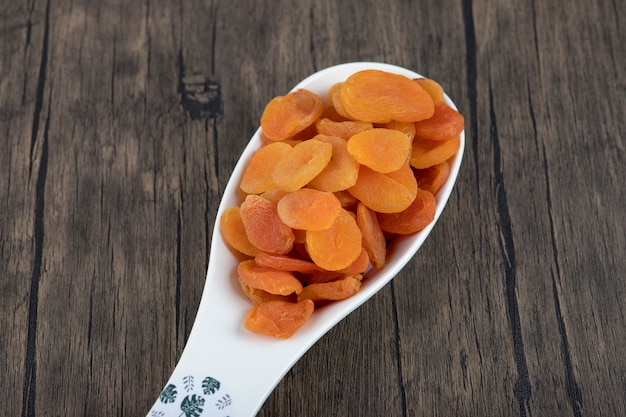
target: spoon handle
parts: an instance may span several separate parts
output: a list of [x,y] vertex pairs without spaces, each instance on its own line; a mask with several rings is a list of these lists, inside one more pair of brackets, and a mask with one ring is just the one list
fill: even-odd
[[[251,417],[255,415],[267,397],[284,375],[320,335],[295,335],[286,341],[255,334],[246,330],[243,325],[245,315],[250,307],[249,303],[235,287],[236,279],[229,274],[234,274],[234,268],[223,269],[223,262],[210,262],[203,294],[192,330],[182,355],[170,378],[146,417],[234,417]],[[210,259],[223,260],[228,249],[218,242],[215,235]]]

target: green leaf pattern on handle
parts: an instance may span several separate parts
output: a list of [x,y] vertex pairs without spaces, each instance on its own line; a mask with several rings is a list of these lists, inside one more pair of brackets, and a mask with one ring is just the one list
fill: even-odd
[[176,400],[177,392],[176,386],[172,384],[168,384],[164,389],[160,395],[159,398],[163,403],[172,403]]
[[206,395],[213,394],[219,390],[220,386],[220,382],[215,379],[211,377],[207,377],[202,381],[202,385],[203,393]]
[[[177,380],[171,380],[162,391],[147,417],[234,417],[232,400],[229,393],[225,392],[221,383],[216,379],[210,376],[199,377],[195,375],[187,374]],[[194,381],[202,381],[199,387]]]
[[194,394],[184,398],[181,404],[181,409],[184,413],[186,417],[200,417],[203,411],[203,407],[205,402],[204,398],[198,395]]
[[229,395],[227,394],[217,401],[216,406],[221,410],[231,405],[232,401]]
[[184,388],[186,392],[190,392],[193,391],[194,387],[194,379],[193,375],[187,375],[183,377],[183,380]]

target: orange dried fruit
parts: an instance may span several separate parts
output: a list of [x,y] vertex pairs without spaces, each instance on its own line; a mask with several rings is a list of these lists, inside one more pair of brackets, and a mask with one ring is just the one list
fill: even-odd
[[422,169],[431,167],[447,160],[456,154],[460,147],[460,137],[458,136],[442,141],[435,141],[416,138],[413,142],[410,160],[411,166],[417,169]]
[[355,184],[358,176],[359,164],[348,151],[347,144],[345,140],[338,137],[322,135],[318,135],[313,139],[332,145],[331,159],[323,170],[310,181],[309,185],[314,188],[323,191],[335,192],[345,190]]
[[434,103],[440,102],[444,100],[444,91],[440,84],[433,80],[428,78],[420,78],[413,80],[418,84],[430,95]]
[[281,141],[289,138],[305,129],[314,123],[319,117],[324,109],[322,98],[304,88],[290,93],[285,96],[277,96],[270,101],[265,108],[261,117],[260,123],[263,134],[269,139],[273,141]]
[[334,99],[337,97],[336,94],[339,94],[341,88],[342,82],[338,82],[338,83],[333,84],[329,89],[326,94],[326,98],[329,103],[331,103],[331,108],[334,104]]
[[284,190],[293,192],[303,187],[319,174],[330,162],[333,148],[331,144],[312,139],[301,142],[298,144],[288,153],[284,157],[274,168],[273,173],[273,179],[279,188]]
[[279,255],[262,252],[255,256],[255,261],[258,266],[293,272],[299,272],[305,274],[313,274],[321,271],[322,269],[314,263],[304,259],[283,255]]
[[250,256],[255,256],[259,251],[249,240],[246,233],[245,227],[241,218],[239,207],[231,207],[224,211],[220,218],[220,228],[222,235],[229,246],[241,253]]
[[347,149],[357,162],[370,168],[376,172],[385,173],[396,171],[407,161],[411,152],[411,141],[406,134],[398,130],[381,128],[376,128],[353,135],[347,142]]
[[276,204],[286,195],[290,192],[283,190],[279,188],[273,188],[271,189],[266,191],[260,194],[260,196]]
[[283,223],[278,215],[276,204],[260,196],[254,195],[248,195],[240,207],[240,215],[245,228],[247,237],[252,244],[261,251],[280,254],[287,254],[292,248],[295,237],[291,228]]
[[329,119],[335,121],[344,121],[349,120],[346,118],[338,113],[334,106],[331,104],[326,106],[325,106],[323,111],[322,114],[318,120],[323,119]]
[[337,106],[336,100],[342,109],[351,119],[379,123],[387,123],[393,120],[404,122],[414,122],[426,119],[432,116],[434,111],[434,103],[429,94],[417,83],[405,76],[378,70],[363,70],[348,77],[341,85],[338,92],[333,95],[333,104]]
[[412,204],[404,211],[397,213],[378,213],[377,215],[381,229],[388,233],[401,234],[403,235],[415,233],[421,230],[433,221],[436,211],[436,201],[434,195],[428,191],[419,189],[417,193],[416,197]]
[[342,209],[329,229],[321,231],[307,231],[306,236],[306,247],[311,258],[316,264],[325,269],[331,271],[339,270],[347,267],[353,263],[361,254],[362,248],[362,236],[354,218],[348,211]]
[[358,202],[358,200],[351,194],[346,190],[344,190],[340,191],[334,192],[335,196],[339,199],[343,208],[348,208],[352,206]]
[[396,130],[402,132],[407,135],[411,143],[415,136],[415,123],[409,122],[405,122],[391,121],[391,122],[383,124],[379,127]]
[[338,271],[327,271],[324,270],[311,274],[306,275],[305,280],[306,285],[318,283],[323,283],[333,281],[345,276],[344,272]]
[[248,313],[245,319],[245,328],[253,332],[283,339],[291,337],[296,331],[304,325],[314,310],[314,304],[312,300],[305,299],[296,303],[283,301],[271,301],[263,303],[253,307]]
[[335,121],[328,118],[320,118],[314,123],[318,134],[329,136],[339,137],[345,140],[347,140],[355,134],[374,128],[373,124],[369,122],[348,120],[346,121]]
[[365,273],[370,265],[370,259],[367,251],[363,248],[360,255],[357,258],[357,259],[348,266],[338,271],[344,274],[360,274]]
[[335,83],[329,90],[327,94],[327,99],[336,113],[345,120],[350,120],[351,118],[343,106],[340,99],[341,89],[342,83]]
[[417,190],[417,183],[410,167],[405,163],[399,170],[394,172],[385,174],[374,171],[365,166],[361,166],[357,183],[352,187],[348,191],[369,208],[377,212],[390,213],[402,211],[409,207],[415,197]]
[[357,224],[362,232],[363,240],[363,247],[367,252],[374,268],[380,269],[385,265],[386,259],[386,241],[382,230],[380,226],[375,212],[370,209],[362,203],[359,203],[357,207],[356,216]]
[[272,301],[282,301],[297,302],[297,295],[293,293],[287,296],[272,294],[266,291],[256,288],[252,288],[247,284],[238,276],[238,281],[243,292],[246,296],[253,304],[257,305],[265,302]]
[[339,213],[342,209],[340,202],[333,193],[321,191],[310,188],[302,188],[286,195],[278,202],[277,207],[278,214],[283,223],[295,229],[316,231],[328,229]]
[[303,130],[297,133],[288,139],[284,140],[284,142],[289,144],[293,147],[298,143],[311,138],[317,134],[317,130],[314,122],[309,126]]
[[449,176],[451,168],[448,160],[428,168],[422,169],[416,169],[414,172],[419,188],[429,191],[434,194],[436,194],[446,182]]
[[291,146],[283,142],[274,142],[262,147],[254,153],[244,172],[240,183],[240,187],[245,193],[252,194],[259,194],[276,187],[273,178],[273,172],[272,168],[292,150]]
[[240,262],[237,268],[237,272],[239,277],[247,286],[265,291],[272,294],[285,296],[294,293],[299,294],[302,290],[302,284],[291,272],[277,269],[259,266],[254,260],[245,260]]
[[420,121],[415,123],[415,137],[428,140],[446,140],[450,138],[458,136],[464,129],[464,118],[459,112],[448,105],[444,102],[439,102],[435,104],[435,108],[433,116],[428,119]]
[[302,292],[298,296],[298,301],[302,301],[307,299],[317,303],[325,301],[333,301],[342,300],[350,297],[358,292],[361,286],[361,280],[356,278],[355,276],[347,276],[347,277],[337,280],[329,282],[311,284],[304,288]]

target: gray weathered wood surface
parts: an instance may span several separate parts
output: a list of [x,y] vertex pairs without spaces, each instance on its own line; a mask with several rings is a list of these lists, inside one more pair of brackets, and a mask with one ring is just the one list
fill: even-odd
[[626,416],[626,194],[625,190],[626,82],[626,2],[613,0],[373,1],[136,1],[0,0],[0,406],[0,414],[28,416],[141,416],[149,409],[177,361],[190,330],[201,295],[219,196],[242,149],[256,128],[264,104],[312,72],[343,61],[372,60],[401,65],[440,81],[466,117],[467,147],[460,177],[442,218],[413,262],[383,291],[331,331],[296,364],[264,404],[259,416]]

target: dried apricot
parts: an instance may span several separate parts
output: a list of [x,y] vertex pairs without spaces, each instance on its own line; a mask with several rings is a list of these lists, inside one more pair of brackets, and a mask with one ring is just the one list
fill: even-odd
[[357,183],[352,187],[348,191],[369,208],[377,212],[388,213],[399,212],[404,210],[409,207],[415,197],[417,189],[417,183],[410,167],[405,163],[399,170],[394,172],[385,174],[374,171],[365,166],[361,166]]
[[297,133],[288,139],[284,140],[284,142],[289,144],[293,147],[300,142],[307,140],[311,138],[317,134],[317,130],[314,122],[309,126],[303,130]]
[[347,149],[357,162],[368,167],[377,172],[386,173],[397,171],[408,159],[411,152],[411,141],[406,134],[398,130],[381,128],[375,128],[353,135],[347,142]]
[[363,246],[369,256],[371,263],[375,268],[380,269],[385,265],[386,259],[386,241],[375,212],[374,212],[362,203],[359,203],[356,212],[357,216],[356,218],[357,224],[362,232],[363,240]]
[[310,274],[320,272],[322,269],[314,263],[306,260],[284,255],[277,255],[262,252],[255,256],[255,261],[258,266],[272,268],[280,270]]
[[339,122],[339,121],[343,121],[350,120],[338,113],[334,106],[331,104],[326,106],[325,106],[323,111],[322,114],[318,120],[324,119],[328,119]]
[[324,108],[322,98],[304,88],[290,93],[285,96],[278,96],[274,98],[268,103],[263,112],[260,122],[262,131],[265,136],[271,140],[276,141],[282,141],[302,131],[314,123],[321,114]]
[[302,188],[286,195],[278,202],[277,207],[278,214],[283,223],[295,229],[316,231],[328,229],[342,209],[340,202],[333,193],[321,191],[310,188]]
[[360,274],[366,272],[370,265],[370,259],[367,251],[363,248],[360,255],[357,258],[357,259],[345,268],[338,271],[345,274]]
[[418,84],[429,94],[435,103],[440,102],[444,100],[444,91],[440,84],[433,80],[428,78],[420,78],[413,80]]
[[259,194],[276,187],[273,178],[273,172],[272,168],[292,150],[291,146],[283,142],[274,142],[262,147],[254,153],[243,174],[240,184],[240,188],[245,192],[249,194]]
[[434,220],[436,209],[436,201],[432,193],[428,191],[419,189],[417,193],[416,197],[412,204],[404,211],[397,213],[378,213],[377,215],[381,229],[387,232],[397,234],[403,234],[403,235],[415,233],[421,230]]
[[246,233],[245,227],[241,218],[239,207],[232,207],[225,210],[220,218],[220,228],[222,235],[227,243],[234,249],[248,256],[255,256],[259,251],[249,240]]
[[318,265],[326,270],[335,271],[345,268],[352,264],[360,255],[362,250],[362,235],[357,225],[355,220],[349,212],[344,209],[342,209],[329,229],[321,231],[307,231],[306,236],[306,246],[311,259]]
[[255,195],[248,195],[240,207],[240,215],[245,228],[247,237],[252,244],[261,251],[280,254],[287,254],[292,248],[295,237],[291,228],[283,223],[278,215],[276,204],[262,197]]
[[352,206],[358,202],[357,198],[355,197],[346,190],[344,190],[340,191],[334,192],[335,196],[338,198],[341,203],[342,207],[347,208],[348,208]]
[[329,103],[331,103],[331,107],[334,107],[334,101],[337,96],[335,95],[339,93],[341,88],[342,82],[338,82],[338,83],[333,84],[329,89],[326,94],[326,98]]
[[319,174],[330,162],[333,148],[331,144],[312,139],[301,142],[292,148],[274,168],[273,173],[273,179],[279,188],[284,190],[293,192],[303,187]]
[[342,300],[350,297],[358,292],[361,286],[361,281],[353,276],[347,276],[345,278],[329,282],[311,284],[304,288],[302,292],[298,296],[298,301],[309,299],[315,303],[326,301],[331,301]]
[[342,83],[336,96],[338,100],[333,95],[333,104],[338,101],[340,106],[351,119],[379,123],[387,123],[393,120],[404,122],[415,122],[429,118],[434,114],[434,104],[432,98],[419,84],[402,75],[376,70],[364,70],[351,75]]
[[346,276],[347,275],[340,271],[329,271],[323,270],[318,272],[311,274],[306,275],[305,280],[306,285],[318,283],[323,283],[333,281]]
[[435,104],[433,117],[415,123],[415,137],[428,140],[446,140],[450,138],[458,136],[464,129],[464,117],[456,110],[449,106],[444,102],[439,102]]
[[293,293],[287,296],[272,294],[266,291],[256,288],[252,288],[247,284],[238,276],[238,281],[243,292],[250,301],[255,305],[270,301],[284,301],[297,302],[297,295]]
[[347,112],[344,107],[340,99],[341,89],[343,83],[335,83],[329,90],[327,94],[327,100],[331,103],[332,107],[339,116],[345,120],[350,120],[351,116]]
[[260,196],[276,204],[286,195],[290,192],[283,190],[279,188],[273,188],[271,189],[266,191],[260,194]]
[[407,135],[407,136],[412,143],[416,132],[415,123],[405,122],[391,121],[391,122],[380,125],[384,128],[396,130],[402,132]]
[[245,327],[252,332],[284,339],[291,337],[296,331],[304,325],[314,310],[314,304],[312,300],[305,299],[296,303],[281,301],[271,301],[263,303],[253,307],[248,313],[245,319]]
[[237,272],[239,277],[247,286],[265,291],[271,294],[282,295],[288,295],[294,293],[299,294],[302,290],[302,283],[289,271],[285,271],[272,268],[258,266],[254,260],[246,260],[240,262],[237,268]]
[[456,154],[460,147],[460,137],[457,136],[444,141],[435,141],[416,138],[413,142],[410,160],[411,166],[417,169],[422,169],[431,167],[447,160]]
[[355,134],[368,130],[373,129],[373,124],[369,122],[348,120],[346,121],[335,121],[328,118],[321,118],[314,123],[318,134],[329,136],[339,137],[345,140],[347,140]]
[[450,164],[447,160],[441,163],[428,168],[415,170],[415,175],[419,188],[429,191],[434,194],[436,194],[446,182],[450,173]]
[[309,185],[312,187],[322,191],[336,192],[344,190],[354,185],[357,180],[359,168],[359,164],[348,151],[347,144],[345,140],[338,137],[322,135],[316,135],[314,139],[332,145],[332,150],[331,159],[323,170],[310,181]]

